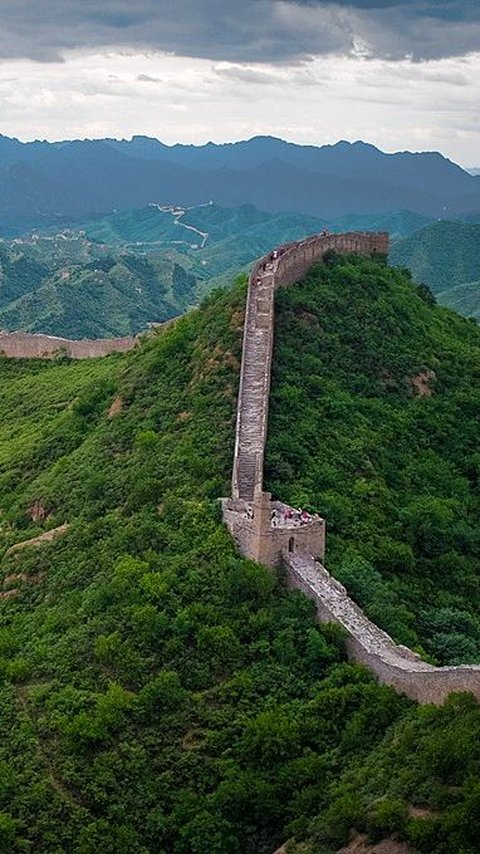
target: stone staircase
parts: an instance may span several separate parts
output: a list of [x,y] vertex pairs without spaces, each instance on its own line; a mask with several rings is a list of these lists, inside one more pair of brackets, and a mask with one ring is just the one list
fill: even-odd
[[256,488],[261,490],[263,473],[263,457],[266,435],[270,374],[273,339],[273,302],[274,280],[271,271],[256,274],[250,285],[246,316],[237,420],[237,437],[233,483],[233,496],[249,502],[253,501]]

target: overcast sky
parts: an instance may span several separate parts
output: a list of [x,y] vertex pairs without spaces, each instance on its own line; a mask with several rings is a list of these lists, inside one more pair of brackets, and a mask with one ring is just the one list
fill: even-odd
[[119,138],[139,134],[155,136],[165,142],[223,142],[268,133],[301,143],[325,144],[341,139],[370,141],[386,151],[436,149],[464,165],[480,166],[480,0],[222,0],[0,0],[0,132],[25,140],[37,138],[56,139],[110,136]]

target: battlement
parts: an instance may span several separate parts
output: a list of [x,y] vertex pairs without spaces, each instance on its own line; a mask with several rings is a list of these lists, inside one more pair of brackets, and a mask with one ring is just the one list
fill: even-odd
[[268,566],[275,567],[282,563],[284,551],[292,554],[298,550],[306,550],[320,560],[324,560],[325,546],[325,520],[319,516],[306,514],[302,517],[297,510],[277,501],[272,501],[269,493],[259,492],[252,503],[239,499],[222,499],[223,518],[239,550],[242,554]]

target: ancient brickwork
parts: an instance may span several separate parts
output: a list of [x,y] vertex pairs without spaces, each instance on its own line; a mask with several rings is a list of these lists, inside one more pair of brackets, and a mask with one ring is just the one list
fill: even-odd
[[349,597],[344,587],[330,576],[322,564],[325,547],[325,521],[316,515],[303,523],[286,521],[286,515],[293,509],[271,500],[271,496],[263,490],[263,468],[268,416],[268,404],[274,328],[274,291],[277,287],[291,285],[300,280],[312,264],[321,260],[329,250],[341,253],[388,254],[388,234],[352,234],[338,235],[323,234],[281,247],[258,261],[250,276],[247,302],[237,419],[231,498],[222,500],[224,519],[241,553],[268,566],[274,567],[282,563],[286,566],[289,586],[301,590],[315,602],[319,620],[339,624],[346,630],[348,651],[351,658],[369,668],[379,680],[421,703],[440,703],[453,691],[468,691],[480,700],[480,666],[436,667],[428,664],[410,650],[395,643],[392,638],[373,624]]
[[0,354],[10,358],[52,358],[58,355],[64,354],[74,359],[82,359],[105,356],[113,352],[125,352],[134,348],[138,342],[138,338],[133,336],[107,339],[88,339],[74,340],[43,334],[34,334],[19,332],[12,333],[0,331]]
[[435,667],[425,662],[409,649],[395,643],[390,636],[370,621],[363,612],[349,597],[344,587],[328,573],[325,568],[306,552],[297,551],[293,553],[285,552],[284,559],[288,568],[288,581],[291,588],[301,589],[315,604],[320,622],[333,622],[342,626],[346,632],[348,653],[353,660],[366,666],[375,674],[380,682],[391,686],[420,703],[442,703],[452,691],[470,692],[480,701],[480,667],[474,665],[443,667]]
[[253,502],[247,502],[241,499],[222,499],[223,517],[239,549],[242,554],[268,566],[273,567],[279,566],[283,561],[283,554],[300,550],[306,550],[320,560],[324,560],[325,546],[325,520],[318,516],[313,516],[307,522],[286,521],[285,514],[294,510],[280,502],[272,501],[269,492],[258,492]]

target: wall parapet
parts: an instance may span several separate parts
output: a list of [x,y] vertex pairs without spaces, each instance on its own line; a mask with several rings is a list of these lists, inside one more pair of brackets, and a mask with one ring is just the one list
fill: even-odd
[[471,692],[480,702],[480,666],[471,665],[436,667],[427,663],[408,648],[395,643],[391,637],[368,619],[362,610],[350,598],[344,586],[330,575],[323,565],[315,561],[310,553],[298,551],[292,554],[285,550],[283,557],[287,568],[288,585],[293,589],[299,589],[315,602],[318,617],[321,622],[332,622],[341,625],[347,634],[346,646],[350,657],[372,671],[381,683],[389,685],[398,691],[421,703],[441,704],[451,692]]
[[0,331],[0,355],[10,358],[51,358],[63,354],[73,359],[81,359],[102,357],[114,352],[126,352],[134,348],[139,343],[139,338],[135,336],[99,339],[70,339],[39,333],[9,332]]
[[389,254],[389,233],[354,232],[342,234],[330,234],[325,232],[302,240],[282,245],[257,261],[249,277],[237,411],[234,458],[232,476],[232,496],[252,501],[256,493],[261,493],[263,486],[264,452],[267,432],[269,395],[274,328],[274,291],[279,287],[290,285],[300,280],[314,263],[321,260],[330,251],[344,254],[357,253],[368,255]]

